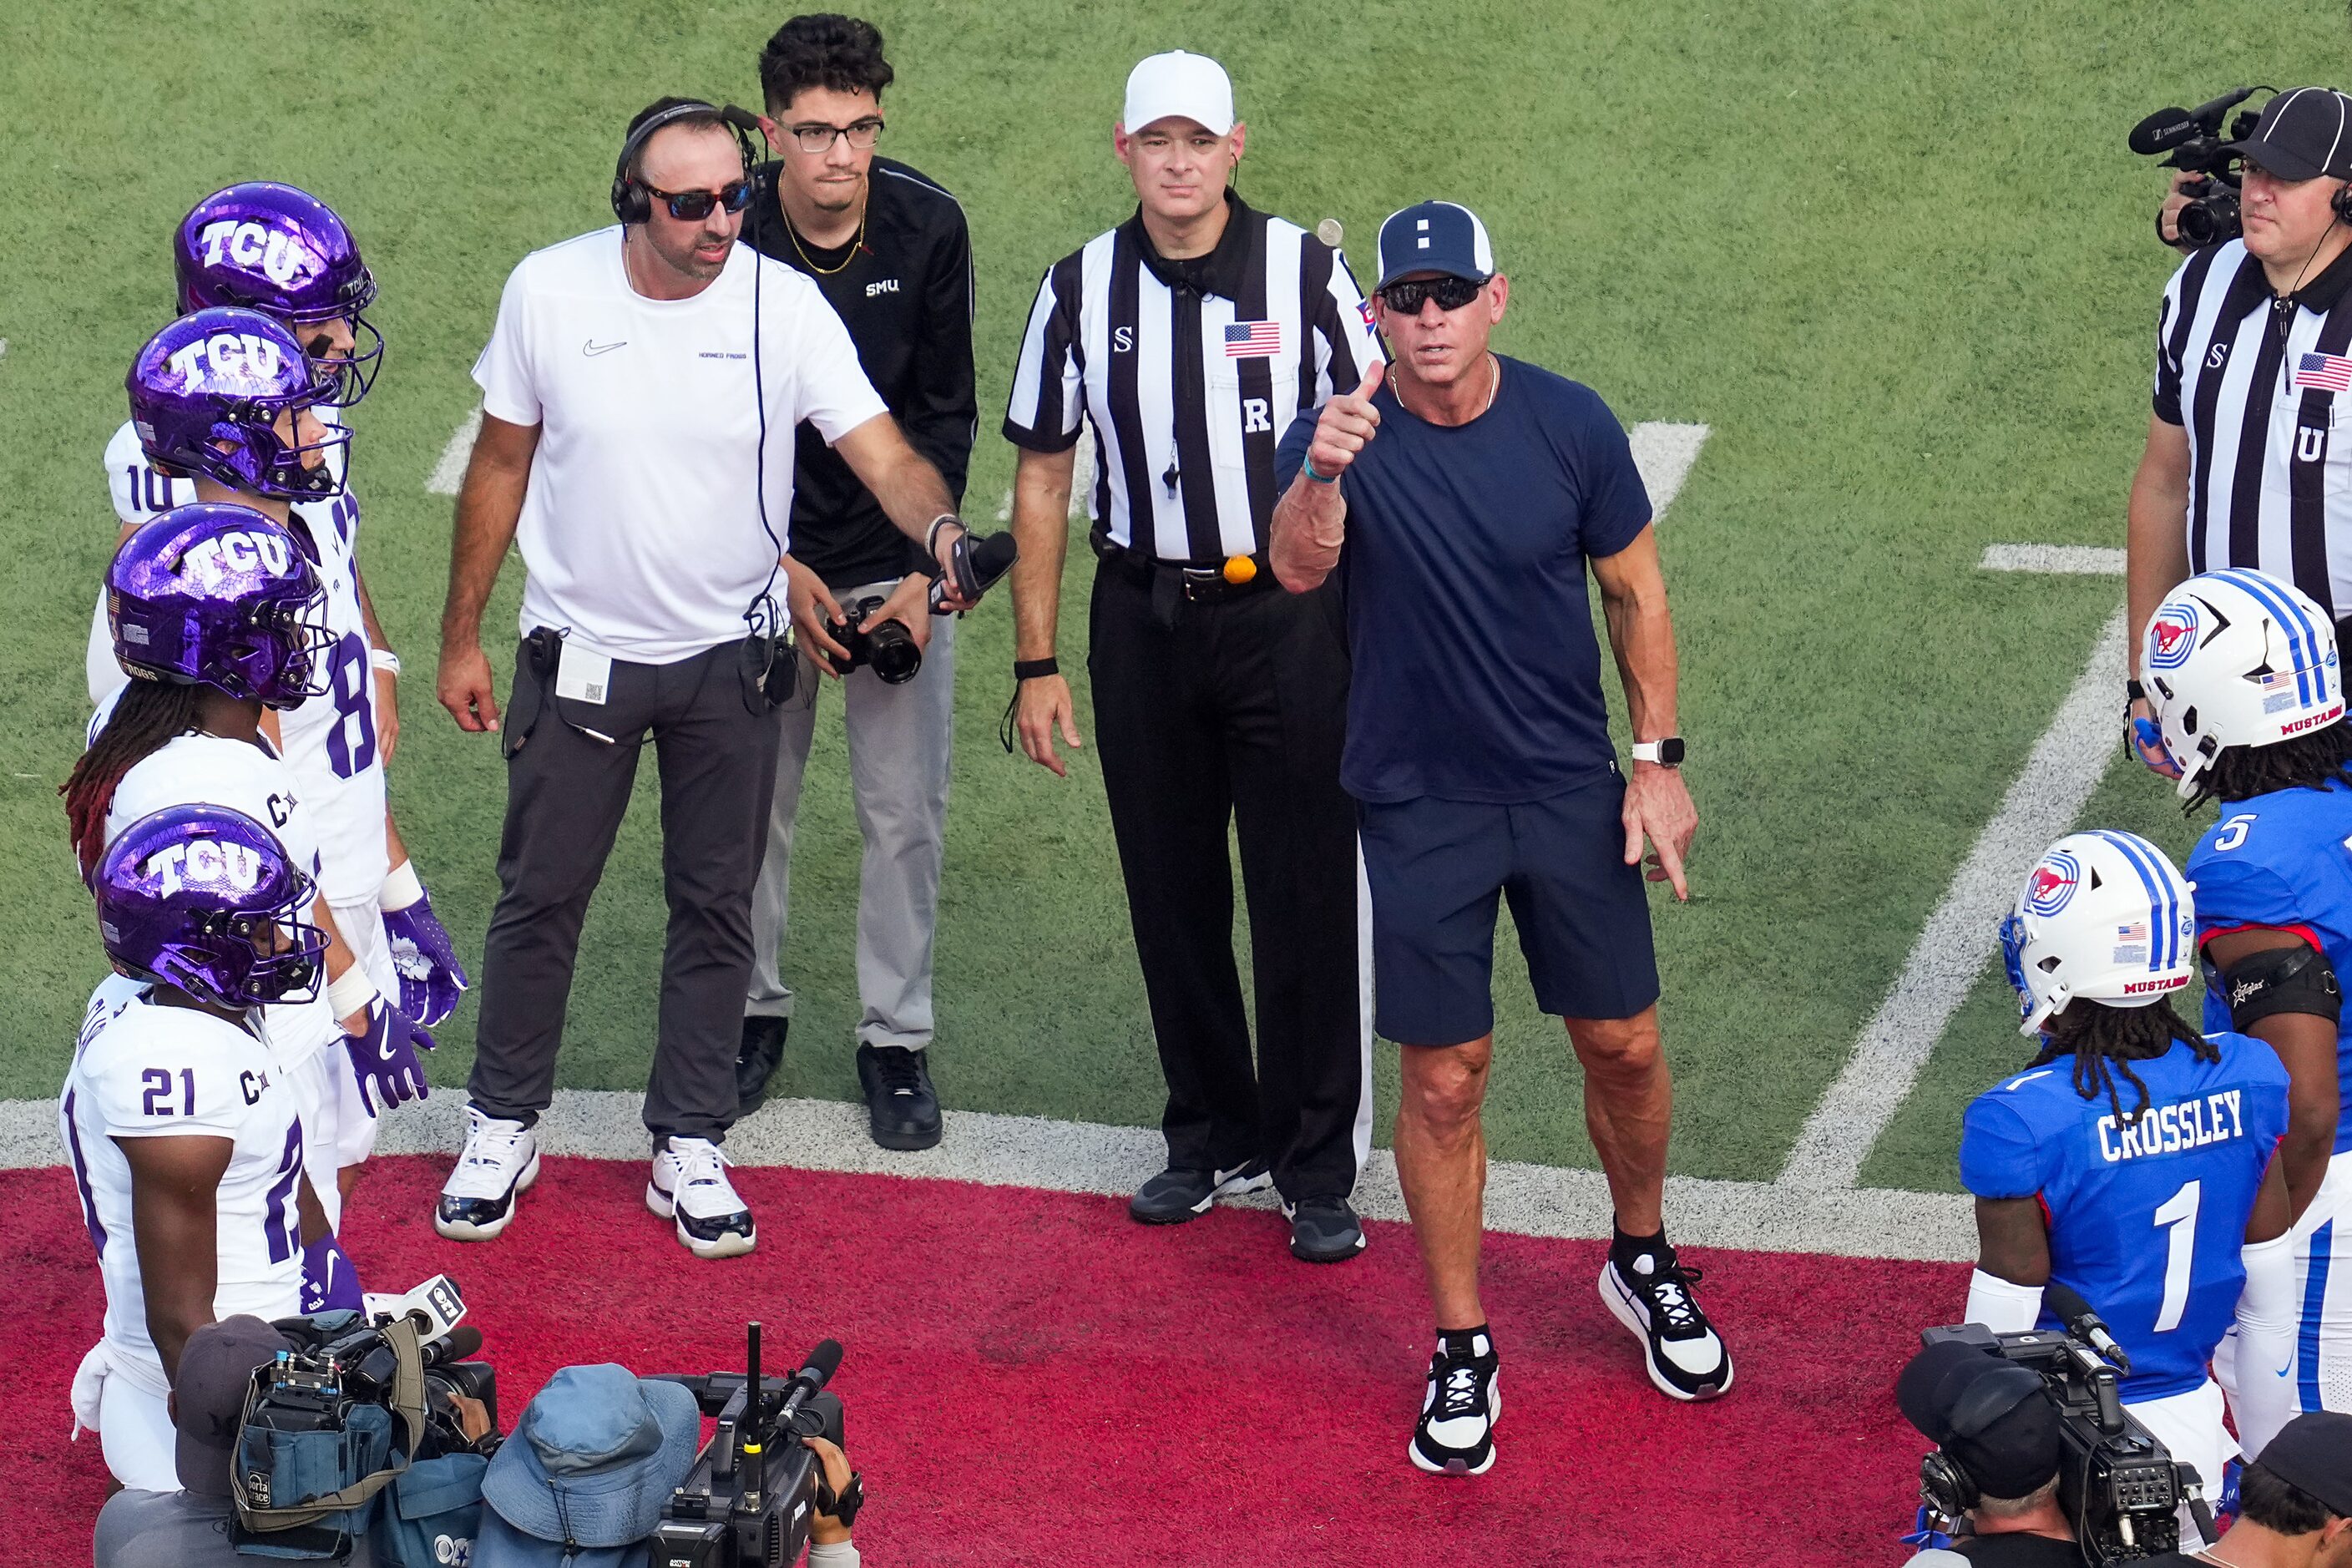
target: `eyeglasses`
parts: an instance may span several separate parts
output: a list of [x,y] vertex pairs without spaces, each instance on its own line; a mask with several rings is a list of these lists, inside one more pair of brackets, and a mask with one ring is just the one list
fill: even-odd
[[649,197],[664,204],[672,218],[693,223],[707,218],[716,205],[731,214],[743,211],[751,200],[753,186],[750,180],[737,180],[728,184],[716,192],[702,190],[671,193],[646,184],[642,186]]
[[836,138],[845,139],[854,150],[871,151],[887,123],[880,118],[866,118],[846,126],[814,123],[792,126],[788,129],[801,152],[817,156],[830,151]]
[[1425,279],[1414,279],[1393,284],[1377,292],[1390,310],[1407,316],[1419,316],[1424,300],[1434,300],[1442,310],[1450,312],[1464,308],[1480,296],[1484,282],[1451,276]]

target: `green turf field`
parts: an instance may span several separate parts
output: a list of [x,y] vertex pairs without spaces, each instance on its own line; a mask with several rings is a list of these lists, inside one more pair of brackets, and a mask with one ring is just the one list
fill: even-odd
[[[1423,195],[1462,199],[1486,217],[1515,298],[1497,346],[1593,384],[1625,420],[1705,421],[1714,432],[1664,531],[1702,825],[1691,907],[1656,906],[1680,1099],[1675,1169],[1695,1175],[1767,1179],[1898,969],[1929,910],[2079,670],[2120,583],[1979,573],[1987,542],[2120,543],[2123,494],[2145,428],[2153,304],[2170,258],[2148,236],[2159,174],[2122,147],[2140,114],[2247,80],[2338,79],[2349,37],[2333,5],[2243,0],[2162,7],[2116,0],[1828,0],[1367,4],[1340,10],[1208,0],[1184,7],[876,3],[898,71],[885,149],[947,184],[967,205],[979,263],[982,423],[969,510],[992,516],[1011,480],[1011,449],[994,435],[1020,324],[1041,269],[1132,205],[1107,142],[1128,65],[1151,49],[1187,46],[1225,61],[1251,132],[1242,190],[1299,222],[1340,217],[1360,273],[1380,216]],[[84,628],[113,530],[99,467],[131,352],[169,313],[168,231],[193,198],[235,178],[281,177],[323,195],[353,222],[381,281],[388,368],[353,424],[373,593],[408,667],[395,812],[449,925],[478,956],[504,788],[494,743],[458,733],[430,699],[449,509],[423,482],[475,395],[467,375],[509,266],[527,250],[609,221],[603,195],[621,123],[647,99],[674,90],[751,101],[755,52],[784,6],[389,1],[333,7],[19,0],[0,22],[0,103],[18,215],[0,234],[0,856],[8,1005],[0,1017],[0,1099],[50,1095],[100,958],[53,795],[79,747]],[[950,1106],[1136,1123],[1157,1118],[1158,1081],[1097,772],[1083,755],[1066,784],[998,750],[1010,620],[992,603],[963,629],[960,746],[939,954],[939,1082]],[[821,726],[801,832],[791,973],[803,994],[785,1092],[848,1098],[856,842],[837,726]],[[564,1060],[568,1085],[624,1089],[643,1083],[662,921],[650,768],[590,920]],[[2004,996],[1989,973],[1864,1173],[1871,1184],[1948,1188],[1958,1104],[2021,1055]],[[1558,1028],[1535,1016],[1516,956],[1501,964],[1503,1063],[1488,1126],[1498,1156],[1577,1165],[1591,1160]],[[2164,786],[2118,763],[2093,811],[2183,851],[2189,837]],[[444,1029],[435,1081],[463,1082],[472,1005]],[[517,564],[489,622],[511,626]]]

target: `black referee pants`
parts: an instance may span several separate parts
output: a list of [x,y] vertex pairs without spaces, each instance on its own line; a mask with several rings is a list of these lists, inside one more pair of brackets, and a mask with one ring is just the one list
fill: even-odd
[[[1371,1111],[1364,952],[1354,805],[1338,782],[1349,672],[1336,584],[1305,596],[1273,588],[1215,603],[1174,602],[1172,617],[1155,616],[1150,590],[1114,564],[1097,572],[1091,604],[1089,664],[1097,744],[1168,1098],[1163,1121],[1171,1167],[1230,1170],[1263,1157],[1286,1199],[1347,1195],[1368,1148]],[[1257,1023],[1255,1063],[1234,955],[1228,824],[1237,837],[1249,919]]]

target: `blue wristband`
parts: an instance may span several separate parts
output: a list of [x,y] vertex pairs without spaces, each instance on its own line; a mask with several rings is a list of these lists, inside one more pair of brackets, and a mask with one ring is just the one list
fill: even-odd
[[1340,475],[1325,475],[1319,472],[1314,468],[1310,458],[1302,458],[1302,468],[1305,476],[1312,481],[1322,484],[1334,484],[1338,482]]

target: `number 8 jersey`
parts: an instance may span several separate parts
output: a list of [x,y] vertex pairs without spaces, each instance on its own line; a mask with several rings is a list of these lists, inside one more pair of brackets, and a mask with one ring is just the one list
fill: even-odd
[[[2203,1062],[2183,1043],[2156,1059],[2108,1064],[2126,1113],[2138,1100],[2120,1068],[2126,1064],[2149,1089],[2148,1111],[2128,1124],[2118,1121],[2105,1092],[2086,1100],[2074,1089],[2071,1057],[2021,1073],[1979,1096],[1965,1110],[1958,1162],[1963,1185],[1980,1199],[2039,1198],[2047,1222],[2052,1280],[2073,1287],[2099,1312],[2134,1364],[2121,1397],[2136,1404],[2201,1388],[2213,1352],[2231,1325],[2246,1274],[2240,1256],[2258,1193],[2287,1124],[2287,1073],[2272,1048],[2252,1037],[2222,1032],[2210,1037],[2221,1060]],[[2041,1327],[2058,1327],[2045,1310]]]
[[260,1038],[210,1013],[153,1002],[145,988],[127,998],[103,986],[86,1016],[59,1105],[61,1134],[90,1238],[99,1254],[107,1300],[104,1335],[114,1368],[159,1396],[169,1390],[146,1321],[142,1279],[133,1224],[131,1167],[116,1140],[195,1135],[230,1140],[232,1155],[216,1194],[216,1281],[212,1307],[215,1319],[244,1312],[268,1321],[299,1311],[301,1261],[297,1191],[303,1166],[302,1134],[293,1100]]
[[[385,776],[376,740],[373,655],[359,599],[355,545],[360,521],[358,502],[348,489],[337,497],[295,504],[289,528],[306,529],[315,549],[332,644],[326,659],[330,691],[280,715],[284,757],[304,805],[320,856],[320,888],[331,905],[373,905],[387,871]],[[105,458],[115,512],[124,524],[142,524],[163,510],[195,500],[194,483],[160,475],[148,461],[131,425],[126,422],[109,445]],[[115,662],[101,595],[88,662],[95,703],[126,679]],[[338,419],[341,411],[321,406],[321,419]],[[340,450],[329,460],[341,464]]]

